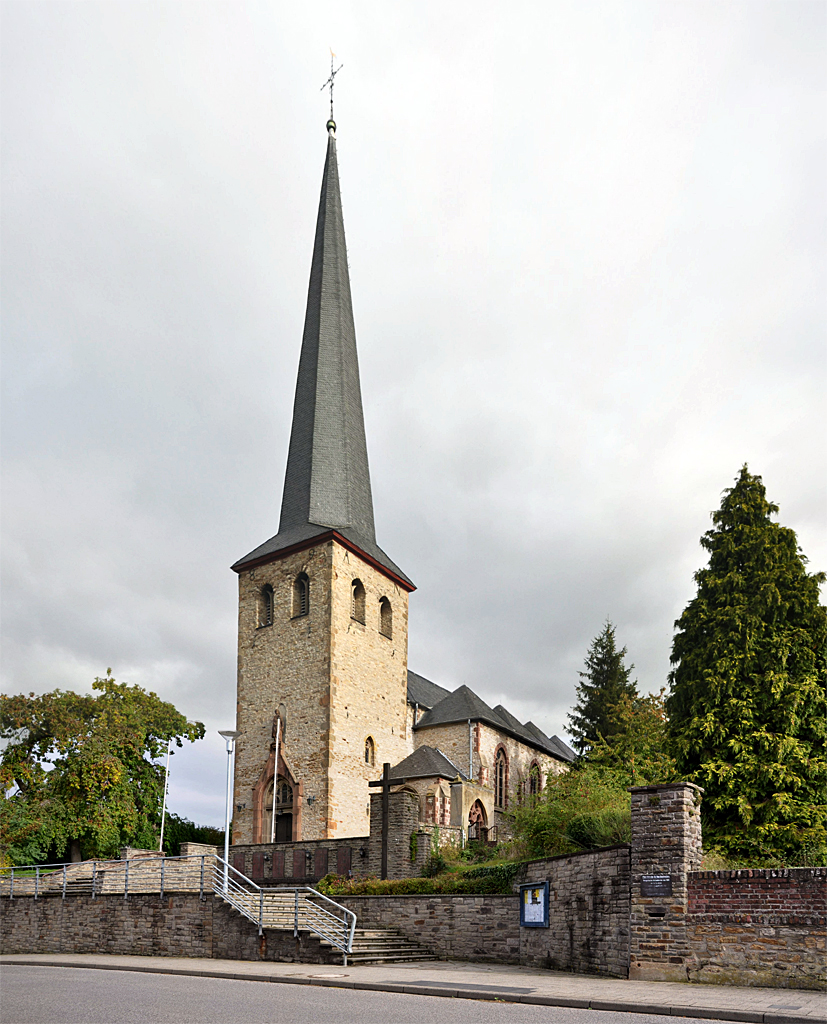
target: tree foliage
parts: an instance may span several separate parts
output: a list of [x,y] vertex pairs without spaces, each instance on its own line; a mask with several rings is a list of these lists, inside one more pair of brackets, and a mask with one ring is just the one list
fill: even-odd
[[0,849],[12,863],[33,863],[54,856],[112,857],[123,844],[152,848],[157,844],[164,780],[164,765],[154,762],[165,754],[170,739],[180,747],[184,738],[194,742],[205,734],[202,723],[191,723],[171,705],[139,687],[116,682],[108,669],[106,678],[95,679],[91,696],[57,690],[41,695],[0,696],[0,737],[8,742],[0,757]]
[[697,593],[676,623],[667,707],[670,735],[679,770],[704,788],[705,845],[717,847],[725,856],[793,862],[826,856],[825,807],[827,803],[827,706],[825,702],[827,611],[819,602],[819,584],[825,581],[824,573],[808,574],[794,531],[771,520],[779,508],[767,500],[762,480],[743,467],[733,487],[725,491],[720,509],[712,513],[713,527],[700,540],[709,555],[709,565],[696,573]]
[[609,740],[600,735],[588,754],[588,762],[591,766],[609,769],[629,786],[661,784],[675,781],[678,777],[675,758],[670,753],[665,707],[665,687],[657,694],[631,696],[627,693],[623,695],[609,713]]
[[574,749],[580,754],[587,754],[600,738],[610,740],[618,727],[612,717],[613,710],[623,697],[637,698],[637,684],[629,679],[634,666],[624,664],[628,649],[617,650],[614,625],[607,621],[602,631],[592,642],[585,661],[586,672],[579,672],[581,681],[577,686],[577,703],[569,716]]
[[163,850],[168,856],[179,856],[182,843],[196,843],[220,847],[223,857],[224,830],[213,826],[200,826],[190,820],[168,811],[165,818]]

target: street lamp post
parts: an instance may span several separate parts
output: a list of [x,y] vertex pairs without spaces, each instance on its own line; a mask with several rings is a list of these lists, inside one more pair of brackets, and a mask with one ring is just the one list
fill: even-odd
[[229,829],[230,825],[230,812],[232,797],[232,760],[236,738],[241,734],[236,730],[220,730],[219,734],[225,739],[228,757],[227,768],[227,780],[225,822],[224,857],[223,880],[224,892],[228,890]]

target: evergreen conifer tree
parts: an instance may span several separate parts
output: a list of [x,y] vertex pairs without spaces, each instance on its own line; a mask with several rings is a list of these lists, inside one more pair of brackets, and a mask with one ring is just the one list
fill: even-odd
[[709,554],[709,565],[695,574],[698,592],[676,623],[667,707],[670,734],[678,770],[704,788],[704,845],[717,847],[726,855],[742,860],[823,863],[825,840],[827,706],[825,702],[827,611],[819,602],[819,584],[825,580],[825,573],[808,574],[794,531],[770,520],[779,508],[767,500],[761,477],[751,475],[745,465],[712,518],[714,526],[700,541]]
[[617,727],[612,714],[619,701],[625,696],[633,699],[638,696],[636,683],[628,680],[634,665],[625,666],[627,647],[617,650],[614,625],[608,619],[602,631],[592,642],[585,663],[586,671],[579,673],[581,680],[576,689],[578,701],[573,710],[568,716],[571,727],[570,733],[575,750],[582,755],[587,754],[600,737],[609,741]]

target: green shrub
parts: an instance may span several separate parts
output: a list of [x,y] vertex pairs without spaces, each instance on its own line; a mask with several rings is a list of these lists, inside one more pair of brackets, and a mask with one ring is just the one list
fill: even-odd
[[609,806],[600,810],[581,814],[571,819],[566,828],[566,836],[574,843],[583,849],[593,849],[631,842],[631,820],[630,811],[616,806]]
[[630,833],[631,808],[626,780],[610,769],[581,763],[559,776],[550,776],[542,793],[533,803],[517,809],[514,815],[514,832],[527,857],[555,856],[628,841]]
[[413,894],[418,895],[441,894],[510,894],[519,864],[515,863],[479,866],[430,878],[425,877],[396,880],[383,880],[373,877],[365,879],[349,879],[330,873],[319,881],[316,887],[320,892],[332,897],[352,895],[392,895]]

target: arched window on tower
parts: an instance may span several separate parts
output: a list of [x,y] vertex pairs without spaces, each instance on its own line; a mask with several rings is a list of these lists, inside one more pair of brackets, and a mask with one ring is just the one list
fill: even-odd
[[391,604],[387,597],[381,597],[379,605],[379,631],[384,636],[391,639],[393,634],[393,616]]
[[306,573],[300,572],[294,580],[293,589],[292,616],[294,618],[307,615],[309,612],[309,579]]
[[506,754],[504,749],[501,746],[496,755],[495,762],[495,805],[500,808],[504,809],[507,805],[507,782],[508,766]]
[[262,627],[271,625],[273,621],[274,603],[274,593],[271,584],[266,584],[260,591],[258,599],[258,626]]
[[365,741],[365,763],[372,766],[375,764],[375,745],[372,737],[368,736]]
[[365,588],[359,579],[353,579],[351,586],[351,618],[361,623],[365,624]]

